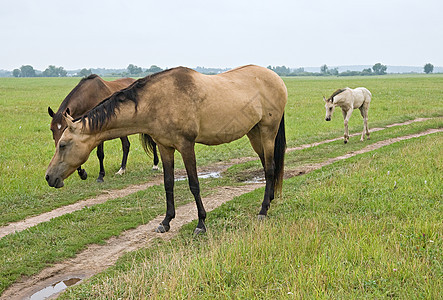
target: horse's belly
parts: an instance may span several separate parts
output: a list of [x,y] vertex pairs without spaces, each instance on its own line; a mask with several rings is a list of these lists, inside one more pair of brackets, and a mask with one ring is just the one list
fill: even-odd
[[261,104],[256,105],[246,105],[236,109],[231,106],[230,109],[226,110],[227,106],[223,108],[202,114],[199,131],[196,142],[209,145],[216,145],[230,142],[239,139],[248,133],[262,118],[262,113]]

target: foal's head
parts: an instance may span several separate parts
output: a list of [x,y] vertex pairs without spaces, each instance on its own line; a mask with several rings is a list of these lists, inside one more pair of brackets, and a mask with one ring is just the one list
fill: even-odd
[[330,121],[333,113],[334,111],[335,106],[333,102],[333,98],[326,99],[324,96],[323,98],[325,102],[326,114],[325,119],[326,121]]

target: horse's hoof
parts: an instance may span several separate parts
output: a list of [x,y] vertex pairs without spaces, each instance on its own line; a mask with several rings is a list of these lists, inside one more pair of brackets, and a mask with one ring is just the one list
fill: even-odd
[[344,144],[347,144],[348,141],[346,140],[344,140]]
[[257,218],[259,220],[257,221],[262,221],[266,219],[266,215],[259,214]]
[[121,167],[118,172],[115,173],[115,175],[121,175],[125,174],[126,170],[127,169],[123,169]]
[[87,178],[87,172],[83,169],[79,172],[78,173],[79,175],[82,180],[86,180]]
[[160,169],[159,168],[158,165],[153,165],[152,170],[156,171]]
[[169,231],[170,227],[171,226],[165,226],[162,224],[160,224],[155,230],[156,233],[164,233],[168,231]]
[[193,235],[196,236],[197,236],[206,232],[206,229],[204,228],[199,228],[197,227],[194,231]]
[[101,183],[105,182],[103,181],[105,180],[101,177],[97,178],[96,182]]

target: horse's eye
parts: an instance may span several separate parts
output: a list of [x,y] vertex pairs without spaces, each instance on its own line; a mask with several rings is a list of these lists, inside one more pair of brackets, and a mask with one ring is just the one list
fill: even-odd
[[332,111],[332,107],[328,109],[330,110],[331,111]]
[[61,150],[65,148],[66,146],[66,142],[60,142],[59,145],[59,149]]

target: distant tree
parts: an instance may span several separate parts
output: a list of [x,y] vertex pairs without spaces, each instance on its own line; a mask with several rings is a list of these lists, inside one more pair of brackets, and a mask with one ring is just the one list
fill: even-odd
[[382,63],[376,63],[372,68],[375,74],[378,75],[382,75],[386,74],[387,66],[385,65],[380,64]]
[[14,77],[20,77],[21,75],[21,70],[19,69],[14,69],[12,74],[13,74]]
[[66,77],[67,73],[64,69],[63,67],[55,67],[54,65],[50,65],[49,67],[42,72],[42,76],[45,77]]
[[29,65],[22,65],[20,69],[20,76],[23,77],[35,77],[36,75],[36,73],[33,67]]
[[432,73],[434,68],[434,66],[430,63],[428,63],[424,65],[424,72],[427,74]]
[[336,76],[339,74],[338,68],[337,67],[329,70],[329,74]]
[[151,65],[151,67],[150,68],[146,70],[146,72],[151,73],[155,73],[163,71],[163,69],[155,65]]
[[80,76],[85,77],[86,77],[92,74],[92,70],[90,69],[83,68],[79,73]]
[[328,74],[328,67],[325,63],[324,65],[322,65],[320,69],[322,74]]
[[274,66],[276,67],[268,66],[267,68],[273,71],[279,75],[282,76],[288,76],[291,72],[290,68],[283,65],[284,66]]
[[363,69],[361,73],[361,75],[372,75],[372,69],[370,68],[366,68],[368,69]]
[[142,73],[142,68],[140,67],[138,67],[132,64],[130,64],[127,68],[129,74],[134,75],[136,75]]

